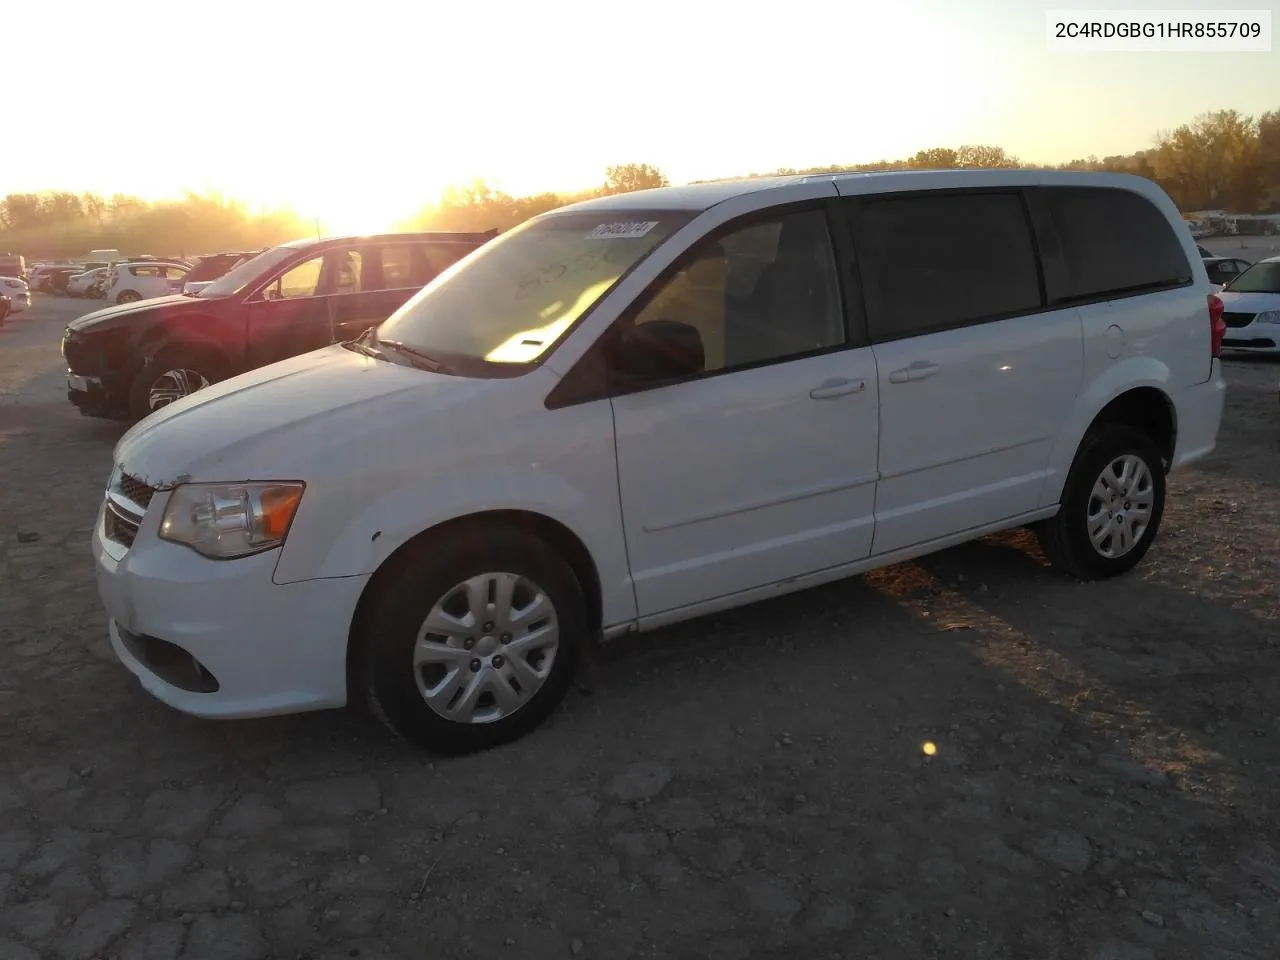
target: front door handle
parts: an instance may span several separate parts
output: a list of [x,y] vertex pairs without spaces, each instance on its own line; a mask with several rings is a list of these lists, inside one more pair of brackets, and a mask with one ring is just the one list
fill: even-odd
[[922,380],[939,372],[941,368],[939,365],[926,361],[916,361],[907,367],[889,372],[889,382],[894,383],[905,383],[911,381]]
[[812,399],[830,399],[861,392],[866,388],[865,380],[834,378],[826,381],[809,392]]

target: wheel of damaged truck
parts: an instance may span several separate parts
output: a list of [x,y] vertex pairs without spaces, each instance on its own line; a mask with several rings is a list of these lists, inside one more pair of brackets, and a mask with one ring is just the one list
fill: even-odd
[[116,304],[124,304],[136,302],[142,299],[141,295],[135,291],[127,290],[120,293],[116,299]]
[[1042,548],[1054,566],[1081,580],[1105,579],[1125,573],[1139,563],[1153,543],[1162,519],[1166,491],[1164,462],[1155,443],[1143,432],[1121,424],[1104,423],[1097,426],[1085,437],[1067,479],[1058,515],[1035,526]]
[[543,541],[505,526],[463,528],[390,560],[371,585],[354,636],[358,681],[355,688],[373,714],[397,734],[432,752],[457,756],[511,742],[529,733],[548,717],[567,691],[587,637],[582,588],[569,565]]
[[158,355],[139,372],[135,378],[130,395],[130,412],[136,421],[223,378],[221,364],[212,358],[193,353],[172,352]]

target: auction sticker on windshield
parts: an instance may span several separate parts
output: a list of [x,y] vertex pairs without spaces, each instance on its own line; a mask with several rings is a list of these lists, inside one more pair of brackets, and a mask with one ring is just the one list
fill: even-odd
[[658,225],[658,221],[631,221],[600,224],[586,235],[586,240],[615,239],[630,239],[642,237]]

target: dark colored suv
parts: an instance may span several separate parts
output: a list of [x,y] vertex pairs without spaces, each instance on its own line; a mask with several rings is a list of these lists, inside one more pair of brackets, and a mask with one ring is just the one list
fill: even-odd
[[[180,292],[186,292],[191,289],[193,293],[227,273],[234,267],[264,251],[259,250],[250,252],[224,252],[197,257],[191,268],[182,279]],[[196,288],[189,288],[188,284],[199,284]]]
[[67,364],[68,399],[85,415],[137,421],[152,411],[213,382],[337,342],[350,341],[387,318],[435,276],[498,234],[421,233],[301,240],[271,248],[238,265],[193,296],[176,295],[105,308],[72,321],[65,330],[61,349]]

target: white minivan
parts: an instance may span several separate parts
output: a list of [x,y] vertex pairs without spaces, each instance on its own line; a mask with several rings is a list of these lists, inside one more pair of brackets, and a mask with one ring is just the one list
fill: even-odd
[[457,754],[509,741],[533,729],[556,707],[586,644],[848,577],[1010,527],[1034,525],[1051,560],[1078,578],[1107,578],[1130,570],[1153,544],[1163,513],[1167,473],[1213,451],[1223,408],[1221,307],[1176,207],[1151,181],[1129,176],[1033,171],[948,171],[787,177],[673,187],[585,201],[535,218],[467,256],[364,336],[220,382],[146,417],[120,440],[92,543],[113,649],[152,695],[201,717],[252,717],[364,703],[398,732],[432,750]]

